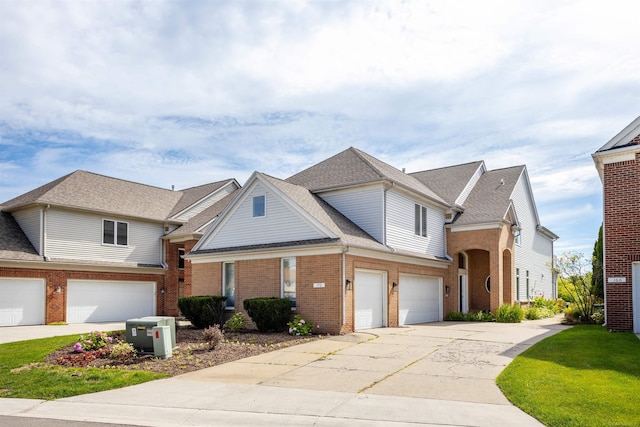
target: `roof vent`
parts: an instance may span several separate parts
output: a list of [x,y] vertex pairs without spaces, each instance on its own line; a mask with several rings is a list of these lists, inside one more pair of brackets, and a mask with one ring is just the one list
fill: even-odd
[[173,185],[171,185],[171,190],[174,191],[175,190],[175,186]]

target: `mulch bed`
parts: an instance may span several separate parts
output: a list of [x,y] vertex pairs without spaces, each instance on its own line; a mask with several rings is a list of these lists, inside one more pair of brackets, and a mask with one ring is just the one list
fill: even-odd
[[[173,356],[166,359],[158,359],[152,354],[138,355],[127,361],[112,359],[108,357],[109,350],[103,351],[80,353],[74,352],[73,344],[59,349],[51,353],[46,357],[45,361],[55,365],[82,367],[95,367],[140,370],[163,373],[173,376],[190,372],[260,354],[319,339],[321,336],[293,336],[286,333],[263,333],[255,330],[232,333],[226,332],[223,340],[211,351],[208,343],[203,337],[203,331],[189,327],[176,329],[176,343],[179,348],[173,352]],[[126,341],[125,334],[112,334],[114,344],[117,340]]]

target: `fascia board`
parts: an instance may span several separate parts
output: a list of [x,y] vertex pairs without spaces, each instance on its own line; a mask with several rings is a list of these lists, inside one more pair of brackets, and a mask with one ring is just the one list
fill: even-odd
[[449,268],[451,262],[443,260],[428,259],[417,254],[414,256],[407,254],[401,254],[389,252],[382,252],[351,246],[347,248],[346,254],[351,255],[392,262],[398,262],[417,265],[439,268],[445,269]]
[[196,264],[216,262],[250,260],[302,256],[309,256],[333,254],[342,253],[344,249],[342,246],[334,246],[312,247],[279,248],[271,250],[257,250],[239,251],[235,252],[231,251],[222,253],[210,254],[199,254],[189,253],[185,258],[190,260],[192,264]]
[[166,274],[166,268],[156,267],[124,267],[86,264],[82,264],[70,262],[68,263],[52,261],[30,261],[8,260],[6,261],[0,260],[0,267],[23,269],[36,269],[51,270],[74,271],[99,272],[114,272],[123,273],[146,274]]
[[596,154],[599,152],[604,152],[609,150],[613,148],[618,144],[625,145],[631,141],[640,131],[640,116],[639,116],[598,150]]
[[223,185],[216,190],[199,199],[179,212],[173,215],[171,218],[178,218],[204,201],[214,196],[225,188],[233,184],[240,188],[240,186],[235,179],[230,179],[227,183]]
[[473,231],[480,230],[494,229],[498,229],[502,228],[506,224],[510,224],[506,221],[498,221],[500,222],[495,222],[475,224],[460,225],[450,224],[444,225],[448,228],[453,232]]

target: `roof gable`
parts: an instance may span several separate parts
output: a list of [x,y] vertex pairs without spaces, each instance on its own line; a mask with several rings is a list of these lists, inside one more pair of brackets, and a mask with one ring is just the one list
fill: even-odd
[[399,185],[411,191],[442,205],[448,206],[448,203],[427,186],[411,176],[386,163],[351,146],[350,148],[300,172],[286,179],[286,182],[302,186],[314,192],[318,192],[384,181],[388,181]]
[[171,239],[182,236],[191,236],[191,235],[203,233],[205,228],[218,218],[221,213],[237,194],[241,190],[237,189],[196,215],[191,218],[184,224],[179,227],[167,235]]
[[451,205],[455,204],[480,167],[484,168],[484,161],[475,161],[470,163],[410,173],[409,175],[415,178],[422,183],[431,188],[444,200]]
[[171,217],[181,216],[192,207],[227,185],[235,184],[238,189],[241,186],[233,179],[228,179],[226,180],[206,184],[181,190],[182,196],[169,215]]
[[31,243],[11,214],[0,211],[0,259],[11,260],[42,261],[36,250]]
[[639,116],[598,150],[597,150],[596,154],[611,150],[613,150],[633,146],[640,145],[640,116]]

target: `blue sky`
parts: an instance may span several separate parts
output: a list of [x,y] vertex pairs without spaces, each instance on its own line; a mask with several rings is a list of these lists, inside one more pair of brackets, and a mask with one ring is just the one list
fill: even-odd
[[352,146],[410,172],[483,159],[491,170],[526,163],[542,224],[560,236],[555,252],[574,250],[590,255],[602,217],[601,185],[590,155],[640,114],[640,57],[635,49],[640,36],[638,1],[314,1],[22,1],[0,0],[0,201],[4,201],[78,169],[163,187],[183,188],[233,177],[243,184],[254,169],[283,178]]

